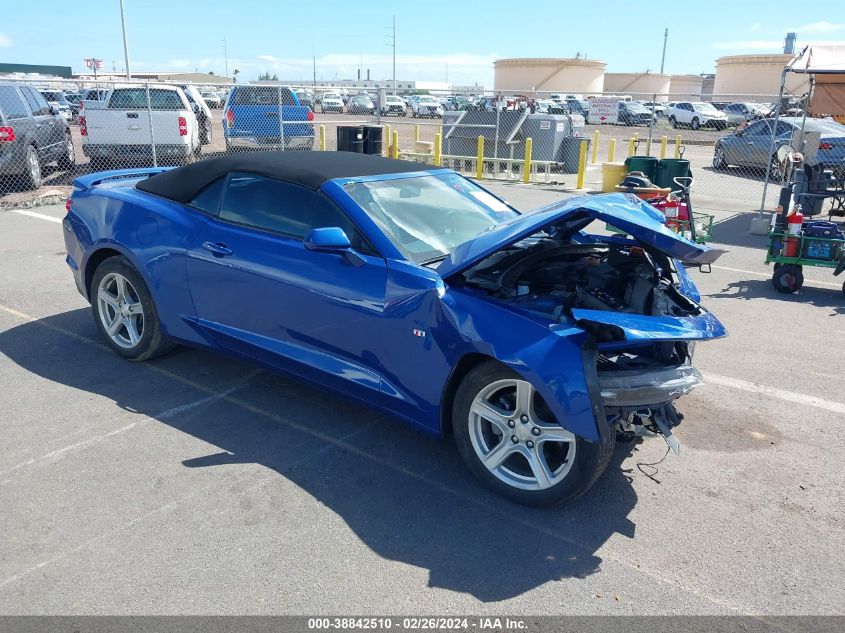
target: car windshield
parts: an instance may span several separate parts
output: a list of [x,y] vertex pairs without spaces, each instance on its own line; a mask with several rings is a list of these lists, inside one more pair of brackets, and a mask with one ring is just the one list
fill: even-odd
[[432,97],[423,96],[425,97],[420,97],[419,102],[422,103],[428,103],[439,104],[439,101]]
[[692,104],[696,111],[706,113],[718,113],[718,110],[712,105],[708,103],[702,102],[696,102]]
[[625,102],[625,107],[629,112],[634,113],[648,113],[648,110],[641,104],[637,102]]
[[460,244],[517,215],[517,212],[472,182],[456,174],[446,174],[375,181],[348,183],[344,189],[367,213],[406,258],[418,264],[430,263],[448,256]]
[[393,96],[387,96],[385,101],[392,103],[401,103],[401,99],[399,97]]

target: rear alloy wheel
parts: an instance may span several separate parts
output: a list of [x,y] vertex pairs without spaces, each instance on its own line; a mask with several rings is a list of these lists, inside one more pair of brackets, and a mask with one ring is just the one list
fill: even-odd
[[35,147],[31,145],[26,148],[25,161],[26,170],[24,173],[26,187],[31,190],[40,188],[42,181],[42,173],[39,156]]
[[715,147],[712,163],[712,167],[716,170],[721,170],[726,169],[728,165],[724,154],[724,150],[720,144]]
[[775,289],[779,292],[787,294],[796,293],[803,285],[803,275],[801,266],[790,264],[786,264],[777,268],[774,272],[772,279],[772,283]]
[[118,355],[131,360],[146,360],[170,350],[172,345],[162,332],[154,302],[142,278],[124,257],[112,257],[102,262],[95,271],[91,286],[91,302],[96,324],[109,345]]
[[478,366],[468,374],[458,389],[453,406],[453,428],[458,449],[473,474],[486,485],[514,502],[536,506],[545,506],[572,501],[580,496],[592,486],[607,466],[616,440],[610,429],[596,442],[586,442],[558,424],[548,407],[530,383],[514,372],[493,361]]
[[66,144],[64,153],[59,158],[57,162],[59,167],[64,170],[70,171],[76,166],[76,156],[72,138],[69,133],[66,138]]
[[698,130],[700,127],[700,123],[698,118],[694,117],[691,122],[691,129],[694,130]]

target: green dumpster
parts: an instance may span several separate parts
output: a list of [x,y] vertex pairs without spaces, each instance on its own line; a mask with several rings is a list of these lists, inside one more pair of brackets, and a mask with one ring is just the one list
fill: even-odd
[[688,177],[691,175],[690,166],[690,161],[685,159],[663,159],[660,163],[659,168],[657,171],[655,184],[661,187],[670,188],[677,191],[680,187],[674,182],[674,178],[679,177]]
[[643,173],[649,180],[655,183],[658,176],[659,166],[660,162],[658,158],[649,156],[631,156],[626,159],[625,164],[628,172],[638,171]]

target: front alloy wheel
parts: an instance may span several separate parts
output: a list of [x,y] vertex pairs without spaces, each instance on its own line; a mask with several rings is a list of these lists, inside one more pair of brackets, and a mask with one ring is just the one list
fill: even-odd
[[470,410],[469,423],[470,439],[476,455],[482,463],[494,476],[508,485],[525,490],[546,490],[565,478],[573,464],[576,448],[576,437],[556,423],[542,420],[535,406],[535,390],[528,381],[513,379],[506,379],[491,383],[476,395]]
[[457,391],[453,408],[453,428],[458,448],[470,469],[482,482],[515,502],[538,506],[555,504],[573,500],[588,490],[606,467],[613,450],[614,438],[610,428],[597,442],[586,442],[561,426],[533,385],[514,372],[494,362],[488,362],[477,367],[467,375]]

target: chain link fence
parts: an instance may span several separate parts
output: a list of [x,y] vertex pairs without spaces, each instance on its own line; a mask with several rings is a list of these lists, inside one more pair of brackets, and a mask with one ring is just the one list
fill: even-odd
[[[127,167],[178,165],[238,152],[260,150],[307,151],[361,151],[451,168],[476,178],[557,184],[565,188],[592,191],[613,190],[626,171],[642,171],[659,188],[677,188],[671,179],[687,166],[694,178],[693,195],[751,210],[775,208],[784,169],[777,150],[784,145],[816,150],[815,160],[841,178],[845,153],[845,126],[831,120],[805,119],[802,95],[790,95],[779,103],[776,95],[746,95],[592,94],[516,91],[505,93],[452,94],[414,91],[393,91],[387,86],[364,90],[270,83],[181,85],[146,82],[36,82],[0,80],[0,204],[29,204],[44,197],[68,195],[74,177],[92,171]],[[813,148],[799,138],[801,130],[819,133],[811,138]]]

